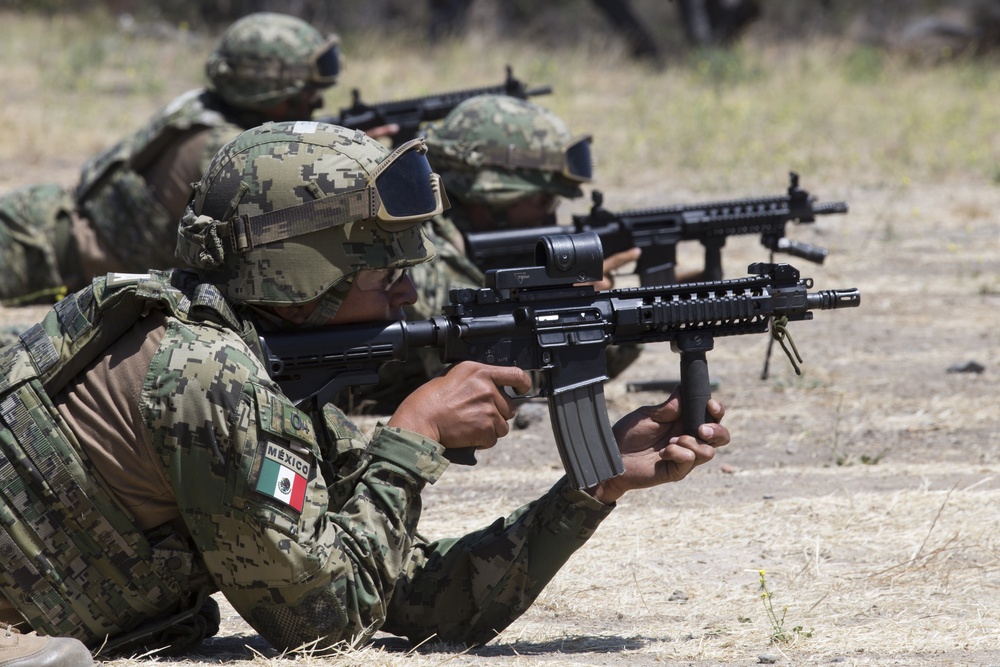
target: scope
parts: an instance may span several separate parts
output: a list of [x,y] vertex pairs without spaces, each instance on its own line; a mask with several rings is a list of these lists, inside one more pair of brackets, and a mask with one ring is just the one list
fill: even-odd
[[488,270],[485,275],[485,287],[497,289],[514,289],[527,286],[535,287],[568,285],[600,281],[603,277],[603,249],[600,236],[594,232],[548,235],[540,237],[535,248],[535,266]]

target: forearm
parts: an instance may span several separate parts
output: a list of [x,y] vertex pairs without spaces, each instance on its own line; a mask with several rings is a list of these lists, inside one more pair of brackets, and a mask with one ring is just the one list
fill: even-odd
[[[356,429],[337,428],[336,419],[317,419],[295,408],[273,388],[246,377],[254,361],[228,337],[199,329],[197,337],[173,335],[161,348],[147,377],[147,424],[175,494],[178,510],[213,580],[237,610],[267,640],[283,650],[319,639],[327,643],[375,632],[385,617],[387,601],[406,562],[420,512],[420,490],[446,467],[441,446],[416,435],[382,428],[366,443]],[[218,365],[201,372],[200,359],[214,359]],[[288,470],[275,470],[275,462]]]
[[587,541],[612,508],[602,505],[584,493],[571,489],[564,479],[541,498],[483,529],[460,538],[415,545],[412,559],[391,600],[384,631],[406,636],[415,643],[432,636],[442,640],[480,645],[492,639],[525,611],[574,552]]
[[[384,623],[388,601],[408,559],[421,506],[420,493],[427,479],[414,471],[422,467],[428,476],[444,466],[436,452],[414,450],[414,439],[389,430],[379,430],[367,451],[368,463],[353,478],[353,493],[340,507],[328,506],[325,491],[320,485],[310,490],[298,534],[285,534],[266,531],[255,536],[262,555],[251,565],[243,564],[240,581],[222,589],[236,609],[274,646],[289,649],[320,638],[323,645],[368,638]],[[261,587],[269,575],[275,583]]]

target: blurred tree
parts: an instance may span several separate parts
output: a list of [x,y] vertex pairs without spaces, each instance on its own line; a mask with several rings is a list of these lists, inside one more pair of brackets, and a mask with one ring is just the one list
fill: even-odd
[[[632,56],[639,59],[660,60],[660,51],[653,37],[642,21],[638,18],[629,0],[592,0],[593,4],[610,23],[628,42]],[[473,0],[429,0],[429,25],[428,32],[431,39],[438,39],[444,36],[462,34],[468,23],[468,16]],[[532,4],[523,6],[521,3],[513,2],[502,5],[508,19],[523,23],[529,20],[537,7]]]
[[[723,45],[729,43],[750,23],[760,17],[760,8],[756,0],[677,0],[677,9],[688,41],[695,46]],[[651,32],[639,17],[629,0],[591,0],[592,4],[627,42],[632,56],[638,59],[661,60],[661,51]],[[468,18],[473,0],[428,0],[429,18],[428,34],[432,40],[463,33],[468,24]],[[524,6],[518,2],[502,3],[507,19],[524,23],[538,10],[536,5]]]
[[759,4],[754,0],[677,0],[678,10],[685,29],[685,35],[690,43],[697,46],[706,46],[725,45],[734,40],[745,27],[760,17],[761,12]]

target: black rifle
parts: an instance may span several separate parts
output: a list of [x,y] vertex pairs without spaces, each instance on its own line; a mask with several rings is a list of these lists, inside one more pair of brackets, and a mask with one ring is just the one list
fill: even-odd
[[523,100],[533,96],[550,94],[553,90],[549,85],[530,89],[521,81],[513,77],[509,64],[506,68],[506,80],[501,85],[447,92],[418,98],[368,104],[361,101],[359,89],[352,89],[352,105],[340,109],[339,116],[318,117],[319,121],[364,131],[389,124],[398,124],[400,129],[391,139],[394,147],[417,136],[422,123],[442,119],[461,102],[480,95],[489,94],[513,96]]
[[612,212],[603,207],[603,196],[598,190],[592,193],[593,205],[589,214],[573,216],[573,226],[552,226],[473,233],[466,235],[466,255],[483,270],[528,265],[533,261],[534,248],[540,236],[571,232],[593,231],[601,236],[605,252],[609,255],[636,247],[643,249],[635,269],[642,285],[662,285],[676,282],[676,244],[684,240],[699,240],[705,248],[703,280],[722,280],[721,250],[730,235],[760,234],[762,244],[773,252],[780,252],[821,264],[827,255],[826,249],[786,238],[785,227],[788,222],[811,223],[820,215],[847,213],[848,205],[844,202],[816,203],[814,197],[798,186],[799,176],[793,172],[790,176],[790,185],[786,195]]
[[[378,382],[378,366],[387,361],[406,359],[408,348],[437,347],[444,363],[466,360],[542,371],[538,394],[547,397],[557,447],[571,483],[585,489],[624,471],[606,410],[602,385],[607,379],[604,349],[611,344],[670,342],[680,356],[684,432],[695,435],[699,426],[710,418],[705,405],[712,396],[706,358],[715,337],[766,332],[772,319],[778,319],[781,332],[787,320],[812,320],[812,310],[857,307],[861,298],[858,289],[809,291],[813,283],[788,264],[755,263],[749,267],[750,276],[740,279],[596,292],[592,285],[577,285],[600,278],[603,258],[600,240],[595,233],[543,237],[537,244],[537,267],[488,271],[485,288],[452,290],[444,315],[424,320],[271,333],[261,338],[270,372],[288,397],[300,404],[313,398],[322,405],[347,386]],[[449,458],[465,463],[475,463],[472,450],[448,450]]]

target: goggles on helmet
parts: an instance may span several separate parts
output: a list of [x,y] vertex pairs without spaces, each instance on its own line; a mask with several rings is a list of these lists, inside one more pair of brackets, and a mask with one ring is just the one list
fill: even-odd
[[320,85],[331,85],[336,83],[341,67],[339,45],[340,41],[338,35],[332,34],[310,58],[310,82]]
[[416,138],[403,144],[388,155],[372,172],[364,188],[335,194],[298,205],[254,216],[238,216],[223,224],[218,233],[231,235],[235,249],[244,252],[258,246],[349,223],[376,218],[382,228],[390,232],[406,230],[414,223],[432,218],[450,207],[440,176],[433,172],[426,158],[427,149],[423,138]]
[[572,139],[567,145],[560,150],[533,149],[514,146],[485,145],[476,147],[475,151],[482,156],[482,164],[510,169],[524,168],[556,173],[574,182],[590,182],[593,177],[593,164],[590,147],[592,135],[581,135]]
[[372,216],[384,222],[410,222],[429,218],[439,214],[450,207],[440,176],[433,172],[426,157],[427,147],[422,137],[406,142],[391,153],[378,165],[370,176],[367,190],[373,190],[373,204],[377,203]]

